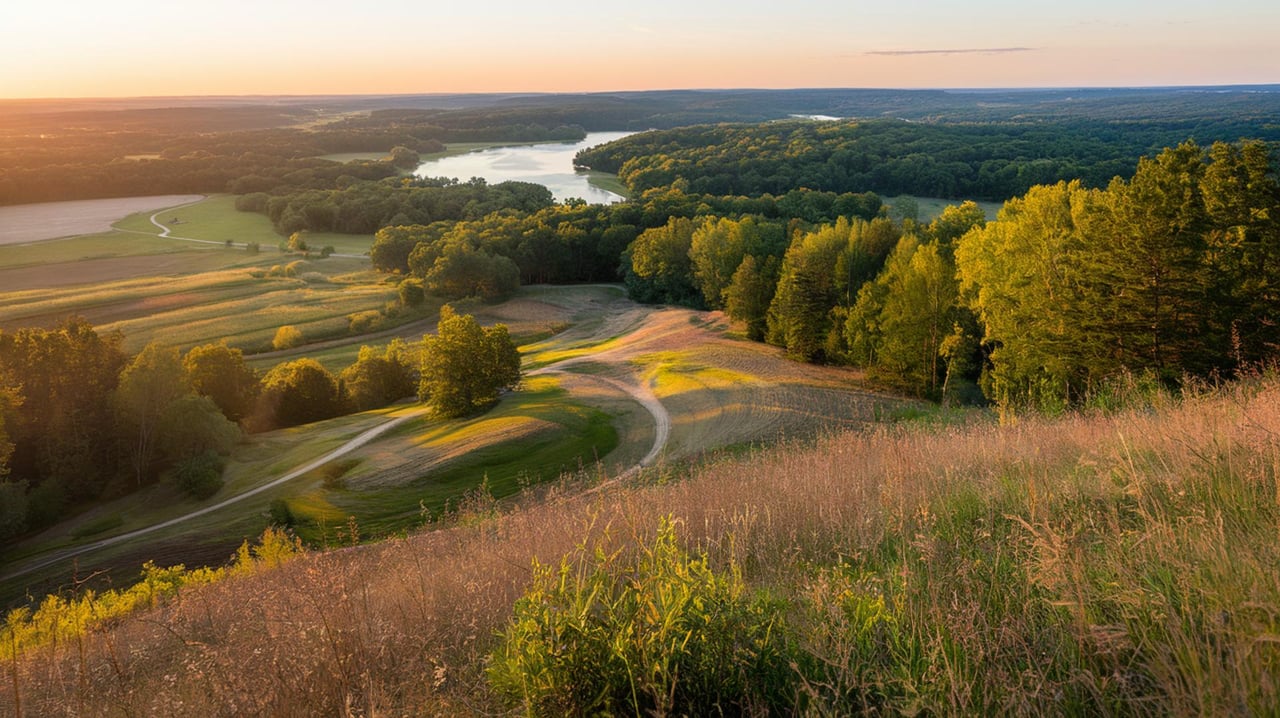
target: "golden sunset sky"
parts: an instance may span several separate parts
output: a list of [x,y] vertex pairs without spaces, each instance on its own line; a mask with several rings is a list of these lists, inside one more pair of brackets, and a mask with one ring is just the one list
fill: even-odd
[[563,0],[474,2],[282,0],[40,2],[7,0],[0,12],[0,98],[279,94],[366,94],[505,91],[554,92],[737,87],[1021,87],[1246,84],[1280,82],[1280,3],[1253,0],[1016,2],[1006,0],[867,2],[856,0],[726,0],[593,4]]

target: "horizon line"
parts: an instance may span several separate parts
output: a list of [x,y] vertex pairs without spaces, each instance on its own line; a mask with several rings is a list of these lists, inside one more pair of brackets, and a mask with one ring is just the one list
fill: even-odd
[[1003,92],[1097,90],[1178,90],[1260,88],[1275,88],[1280,92],[1280,81],[1268,82],[1240,82],[1201,84],[1131,84],[1119,85],[1089,84],[975,86],[895,87],[818,86],[770,87],[704,87],[560,91],[538,90],[442,91],[366,93],[288,93],[132,95],[0,97],[0,103],[68,101],[121,101],[203,99],[288,99],[371,98],[518,96],[562,96],[635,94],[681,92],[783,92],[816,91],[945,92]]

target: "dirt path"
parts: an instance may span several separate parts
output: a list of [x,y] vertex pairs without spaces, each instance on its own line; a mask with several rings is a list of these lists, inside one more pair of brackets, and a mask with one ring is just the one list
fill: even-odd
[[[283,484],[352,452],[399,425],[426,412],[423,407],[369,429],[330,452],[273,480],[216,503],[166,521],[83,545],[59,550],[41,560],[1,576],[0,581],[7,581],[90,552],[116,545],[163,529],[179,525],[235,504]],[[605,376],[570,371],[572,366],[587,362],[598,363],[604,354],[566,359],[526,374],[530,376],[555,374],[572,375],[583,380],[601,383],[624,393],[643,407],[653,419],[655,427],[653,443],[647,453],[634,465],[618,474],[607,485],[629,478],[655,462],[667,445],[671,433],[672,421],[671,415],[644,381],[628,382]],[[602,335],[615,330],[609,323],[595,332]],[[624,362],[620,356],[613,366],[623,366]],[[152,223],[163,227],[152,215]]]
[[425,407],[407,413],[367,430],[325,455],[269,482],[214,504],[163,522],[80,546],[60,550],[40,561],[1,576],[0,581],[4,581],[24,575],[83,554],[127,541],[166,528],[181,524],[232,505],[276,487],[354,451],[399,425],[426,412]]
[[[213,245],[247,248],[249,243],[240,242],[208,240],[177,236],[171,234],[171,228],[161,222],[156,218],[161,214],[178,210],[203,202],[208,197],[204,197],[199,200],[182,205],[165,208],[152,214],[149,218],[150,223],[161,230],[158,234],[136,230],[128,230],[112,227],[117,231],[197,243]],[[368,259],[367,255],[355,254],[334,253],[328,256],[341,258]]]
[[181,203],[188,203],[200,195],[156,195],[150,196],[109,199],[79,200],[0,207],[0,245],[23,245],[55,239],[76,237],[82,235],[111,232],[113,224],[134,213],[155,209],[161,206],[173,207]]
[[651,415],[655,424],[655,435],[653,444],[646,455],[635,465],[625,470],[615,477],[614,481],[629,478],[644,468],[652,465],[666,447],[671,433],[672,421],[670,414],[645,383],[629,384],[612,378],[591,374],[586,374],[567,371],[567,367],[584,360],[570,359],[552,366],[529,373],[528,376],[573,373],[576,377],[605,384],[625,393],[631,397]]

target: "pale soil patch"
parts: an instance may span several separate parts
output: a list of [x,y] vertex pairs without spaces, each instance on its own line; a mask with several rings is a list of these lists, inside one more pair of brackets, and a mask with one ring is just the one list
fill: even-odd
[[0,245],[25,243],[70,236],[110,231],[113,223],[131,214],[176,206],[203,199],[203,195],[162,195],[153,196],[57,202],[0,207]]

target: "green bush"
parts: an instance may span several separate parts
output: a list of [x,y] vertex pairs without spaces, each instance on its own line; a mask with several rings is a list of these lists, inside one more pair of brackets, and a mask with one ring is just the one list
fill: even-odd
[[496,691],[532,715],[601,714],[656,715],[715,715],[770,712],[785,713],[793,706],[796,675],[778,601],[748,593],[735,566],[725,575],[710,570],[705,554],[692,558],[678,546],[672,522],[664,520],[652,545],[642,547],[631,562],[598,548],[590,555],[584,547],[562,561],[558,570],[534,562],[534,585],[518,603],[501,645],[490,657],[488,677]]
[[208,499],[217,493],[223,485],[222,475],[224,466],[221,458],[215,451],[207,451],[179,464],[174,472],[174,483],[180,491],[198,500]]

